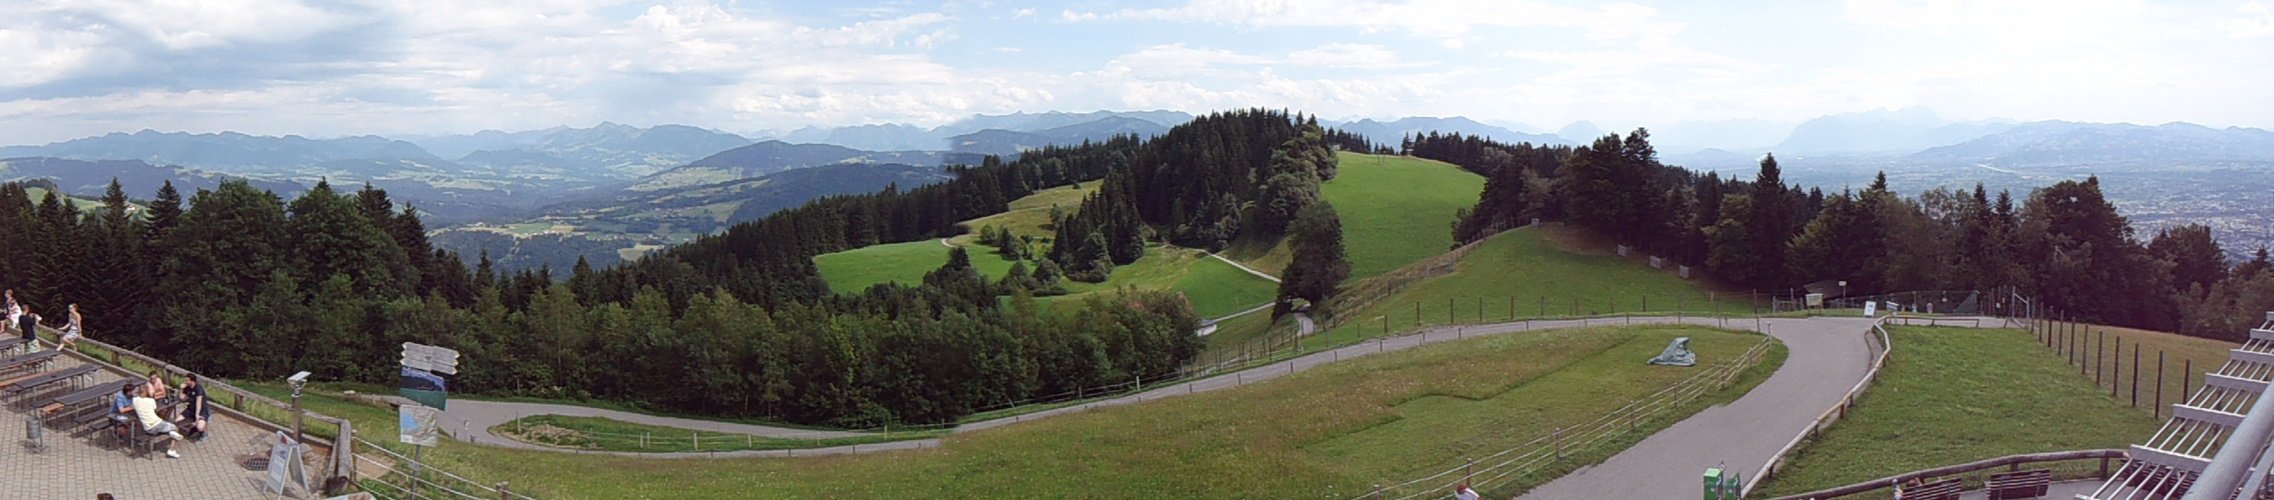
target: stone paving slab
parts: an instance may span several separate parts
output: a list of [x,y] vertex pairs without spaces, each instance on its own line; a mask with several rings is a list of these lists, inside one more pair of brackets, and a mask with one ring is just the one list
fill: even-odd
[[[33,450],[25,436],[24,420],[37,412],[34,404],[9,400],[1,413],[8,417],[0,426],[11,438],[0,452],[0,498],[37,499],[93,499],[100,493],[110,493],[120,499],[241,499],[262,498],[266,472],[248,470],[242,465],[252,459],[266,460],[272,432],[216,411],[209,423],[209,434],[204,440],[184,442],[177,447],[182,459],[165,458],[162,448],[147,454],[131,448],[108,435],[109,430],[90,432],[79,429],[65,429],[68,418],[54,417],[45,430],[45,451]],[[326,462],[321,448],[309,456],[308,474],[320,477]],[[106,370],[98,370],[94,381],[98,383],[127,378]],[[83,363],[73,358],[57,362],[55,368],[65,368]],[[291,498],[313,498],[308,494],[295,490]],[[50,391],[45,397],[51,399],[60,393]]]

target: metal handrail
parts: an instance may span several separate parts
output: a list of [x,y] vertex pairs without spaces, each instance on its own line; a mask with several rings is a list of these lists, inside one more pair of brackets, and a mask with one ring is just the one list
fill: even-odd
[[1895,486],[1911,479],[1924,479],[1972,472],[1999,467],[2017,466],[2022,464],[2097,459],[2103,460],[2125,458],[2125,449],[2098,449],[2013,455],[1907,473],[1854,484],[1788,496],[1776,497],[1771,500],[1792,500],[1825,499],[1862,493]]

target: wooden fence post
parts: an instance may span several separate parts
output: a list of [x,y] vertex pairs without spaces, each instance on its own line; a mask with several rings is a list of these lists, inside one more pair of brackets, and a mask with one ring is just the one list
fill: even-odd
[[509,482],[500,482],[494,487],[499,493],[500,500],[511,500],[511,495],[509,489]]
[[2157,376],[2157,381],[2155,385],[2155,400],[2152,408],[2154,411],[2154,418],[2160,420],[2161,418],[2160,411],[2162,406],[2161,401],[2161,394],[2164,383],[2163,377],[2165,371],[2164,367],[2165,355],[2165,351],[2159,350]]
[[2119,335],[2114,347],[2115,355],[2114,366],[2111,370],[2109,381],[2111,398],[2117,397],[2121,381],[2123,371],[2121,362],[2123,358],[2121,350],[2121,336]]
[[2135,341],[2135,349],[2133,353],[2132,378],[2130,386],[2130,403],[2132,407],[2137,408],[2138,393],[2137,389],[2139,376],[2139,370],[2140,346]]

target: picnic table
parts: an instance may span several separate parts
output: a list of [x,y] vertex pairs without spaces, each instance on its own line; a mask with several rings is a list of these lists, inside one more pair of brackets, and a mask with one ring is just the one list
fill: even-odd
[[14,355],[28,341],[21,337],[8,337],[4,338],[0,338],[0,352],[11,353],[8,355]]
[[[138,384],[141,380],[128,379],[96,384],[91,387],[59,396],[40,408],[43,421],[47,415],[60,413],[69,415],[81,413],[90,402],[104,402],[96,407],[106,411],[91,412],[95,417],[106,416],[114,410],[108,407],[109,396],[117,393],[122,387]],[[82,424],[95,419],[91,418],[80,418],[75,422]]]
[[[44,370],[44,366],[60,355],[62,351],[54,350],[49,350],[8,357],[0,360],[0,372],[12,371],[23,367],[35,367],[35,371]],[[21,338],[15,339],[21,344]]]
[[52,384],[91,376],[97,369],[95,365],[89,364],[83,364],[74,367],[52,371],[29,377],[12,380],[5,383],[5,388],[0,388],[0,392],[10,396],[22,396],[34,393]]

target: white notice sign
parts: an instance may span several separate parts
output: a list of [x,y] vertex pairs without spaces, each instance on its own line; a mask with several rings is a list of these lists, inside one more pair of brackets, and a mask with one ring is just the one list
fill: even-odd
[[1866,301],[1863,312],[1866,317],[1876,317],[1875,313],[1876,311],[1876,301]]

